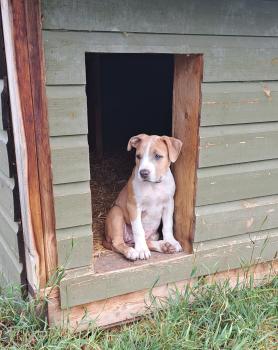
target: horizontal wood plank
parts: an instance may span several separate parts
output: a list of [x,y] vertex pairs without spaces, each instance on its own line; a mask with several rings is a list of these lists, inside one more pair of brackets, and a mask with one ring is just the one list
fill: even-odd
[[278,82],[244,83],[202,83],[202,100],[201,123],[202,126],[237,124],[263,122],[278,121]]
[[110,31],[158,33],[201,34],[224,35],[241,35],[278,36],[278,27],[277,22],[278,4],[274,1],[246,0],[214,0],[210,1],[200,0],[177,0],[173,1],[161,0],[143,0],[139,1],[127,0],[108,0],[104,1],[90,0],[43,0],[42,5],[44,18],[43,27],[49,29],[96,31]]
[[56,184],[85,181],[90,179],[89,152],[87,137],[86,135],[78,136],[52,137],[50,140],[51,155],[53,178],[53,183]]
[[8,284],[13,284],[17,285],[17,286],[21,284],[22,265],[14,254],[10,249],[8,245],[5,243],[0,234],[0,275],[3,274],[4,278]]
[[104,273],[83,272],[79,277],[77,271],[70,273],[62,280],[60,285],[61,307],[62,309],[112,297],[149,288],[183,280],[191,277],[192,270],[196,267],[196,277],[242,266],[243,261],[250,264],[257,262],[262,262],[272,260],[277,253],[278,235],[278,231],[274,230],[255,234],[238,236],[236,240],[224,238],[216,242],[211,241],[199,246],[194,255],[178,254],[164,260],[156,262],[149,261],[145,264],[141,264],[137,266],[135,262],[131,267]]
[[200,146],[199,167],[206,167],[255,161],[278,158],[278,122],[273,122],[271,123],[257,123],[250,125],[247,124],[239,125],[200,127]]
[[[66,310],[61,310],[60,305],[60,295],[58,289],[52,290],[48,298],[48,317],[50,326],[60,327],[77,331],[86,330],[93,323],[100,327],[105,327],[118,326],[130,321],[134,321],[138,317],[150,313],[152,309],[154,297],[161,301],[173,296],[177,291],[182,293],[186,287],[196,283],[195,277],[171,284],[166,284],[158,287],[154,286],[151,290],[147,289],[142,290],[86,304],[77,306]],[[278,259],[270,262],[256,264],[247,269],[243,268],[231,269],[221,272],[215,272],[212,276],[208,275],[202,280],[205,285],[216,282],[221,283],[226,282],[232,288],[241,284],[243,285],[252,278],[252,283],[256,286],[260,286],[265,283],[268,283],[278,272]]]
[[78,226],[91,225],[92,221],[91,206],[91,197],[90,186],[89,182],[80,182],[82,183],[77,183],[58,185],[54,185],[54,197],[55,207],[56,225],[56,229],[66,228]]
[[[92,232],[92,228],[89,224],[85,226],[80,226],[71,228],[63,229],[56,230],[58,253],[58,265],[63,266],[67,269],[77,268],[80,267],[90,265],[92,261],[92,248],[93,244],[92,239],[93,237]],[[82,252],[82,254],[79,253]]]
[[225,202],[270,195],[278,194],[278,160],[273,160],[271,161],[254,162],[243,164],[238,164],[226,166],[199,169],[197,175],[198,179],[197,184],[197,193],[196,204],[197,206],[220,203]]
[[0,206],[0,235],[9,247],[12,252],[17,259],[19,260],[19,256],[18,237],[17,237],[19,230],[19,224],[13,221],[7,214]]
[[14,220],[15,214],[14,191],[15,188],[14,179],[6,177],[0,170],[0,206],[7,214],[13,221]]
[[277,38],[244,37],[222,36],[202,36],[190,35],[186,36],[178,35],[120,33],[66,32],[44,31],[44,39],[46,66],[46,77],[48,85],[80,85],[86,83],[85,70],[85,52],[137,53],[204,54],[204,81],[244,81],[273,80],[278,79],[278,42]]
[[194,242],[198,242],[205,241],[254,232],[262,230],[272,229],[278,227],[278,196],[262,197],[226,203],[197,207],[195,211],[196,213],[196,220]]
[[47,86],[46,90],[48,103],[48,113],[50,136],[70,135],[87,134],[88,130],[87,123],[87,100],[84,86]]

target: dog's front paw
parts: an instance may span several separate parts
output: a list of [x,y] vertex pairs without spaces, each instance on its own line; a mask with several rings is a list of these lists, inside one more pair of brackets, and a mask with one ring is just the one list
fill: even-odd
[[135,249],[138,254],[138,258],[142,260],[145,260],[150,258],[151,254],[149,248],[148,248],[146,243],[139,244],[135,246]]
[[134,248],[130,247],[129,248],[125,254],[125,257],[130,260],[134,261],[138,259],[139,255],[137,251]]
[[169,240],[166,240],[166,243],[169,243],[171,247],[171,253],[175,252],[179,252],[183,251],[183,250],[180,244],[177,240],[173,239]]

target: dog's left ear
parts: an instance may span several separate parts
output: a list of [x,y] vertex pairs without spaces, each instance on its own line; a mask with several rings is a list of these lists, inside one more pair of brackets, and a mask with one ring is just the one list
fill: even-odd
[[127,146],[127,150],[129,151],[133,148],[137,148],[139,144],[142,140],[142,139],[148,135],[145,134],[141,134],[131,137],[129,141]]
[[181,150],[182,146],[182,142],[178,139],[173,137],[163,136],[162,135],[162,140],[166,143],[168,150],[169,157],[170,161],[174,163],[177,160]]

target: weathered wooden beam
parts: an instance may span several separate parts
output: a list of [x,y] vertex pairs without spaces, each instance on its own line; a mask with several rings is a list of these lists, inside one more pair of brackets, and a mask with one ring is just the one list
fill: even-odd
[[174,223],[174,229],[175,235],[181,244],[184,250],[189,253],[192,251],[192,245],[194,229],[195,216],[194,212],[196,192],[196,177],[198,162],[199,129],[200,119],[201,97],[201,85],[203,70],[203,59],[201,55],[176,55],[174,66],[173,99],[173,127],[172,134],[183,142],[181,153],[176,163],[173,164],[173,172],[176,184]]
[[[150,312],[153,299],[157,297],[160,301],[170,296],[178,290],[182,293],[185,288],[196,282],[195,278],[187,279],[185,276],[182,281],[171,284],[166,284],[162,286],[156,286],[151,289],[145,289],[123,295],[113,297],[99,301],[91,302],[87,304],[77,306],[64,310],[60,309],[60,296],[57,289],[53,290],[49,295],[48,310],[48,316],[50,325],[78,331],[86,329],[93,321],[97,326],[106,327],[110,327],[130,321],[134,321],[136,317],[141,316]],[[266,263],[258,263],[247,269],[239,267],[234,269],[230,268],[226,271],[222,272],[217,272],[204,278],[204,283],[210,283],[228,281],[231,287],[238,285],[238,283],[246,283],[251,277],[256,286],[266,283],[274,276],[278,274],[278,260]]]
[[40,13],[39,8],[39,1],[23,0],[18,1],[1,0],[2,17],[4,34],[11,104],[17,167],[25,248],[27,276],[30,287],[35,291],[46,284],[47,279],[56,266],[56,249],[54,211],[52,188],[52,179],[50,169],[50,152],[45,98],[44,85],[44,67],[42,54]]
[[[198,244],[194,254],[187,255],[183,253],[169,256],[157,253],[152,255],[152,262],[128,262],[122,263],[122,269],[118,268],[117,263],[122,260],[116,253],[114,258],[101,256],[94,263],[95,272],[74,270],[68,273],[61,282],[60,286],[61,308],[66,309],[70,307],[108,298],[156,286],[160,286],[169,283],[174,283],[191,277],[194,270],[194,276],[196,277],[230,269],[242,267],[242,264],[252,265],[256,263],[273,260],[277,257],[278,229],[236,236],[214,241],[210,241]],[[109,260],[113,270],[106,271]]]

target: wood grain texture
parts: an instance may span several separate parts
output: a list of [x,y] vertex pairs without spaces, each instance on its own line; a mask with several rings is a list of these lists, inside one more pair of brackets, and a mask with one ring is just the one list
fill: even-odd
[[26,21],[24,4],[22,2],[10,3],[6,0],[3,0],[1,4],[3,26],[9,84],[10,97],[13,102],[11,106],[14,134],[18,136],[15,139],[15,148],[17,164],[20,196],[25,247],[27,274],[28,281],[33,290],[37,289],[39,285],[44,286],[46,281],[44,249],[41,220],[40,221],[41,209],[39,195],[39,191],[38,176],[36,164],[37,161],[34,131],[32,98],[30,86],[29,55],[28,51]]
[[50,136],[72,135],[83,134],[88,134],[87,119],[87,103],[85,91],[85,86],[47,86],[46,88],[48,108],[48,115]]
[[203,59],[201,55],[193,55],[189,56],[183,55],[176,55],[174,66],[173,99],[173,125],[172,130],[173,136],[181,140],[183,144],[181,152],[177,162],[173,164],[173,172],[176,184],[174,220],[174,230],[176,239],[178,239],[185,251],[189,253],[192,251],[192,244],[195,218],[194,213],[196,190],[196,177],[198,158],[199,128],[200,118],[201,96],[201,92],[200,88],[202,79],[203,67]]
[[42,5],[44,18],[43,27],[47,29],[58,29],[92,31],[108,31],[131,32],[160,33],[231,35],[278,36],[278,28],[276,15],[278,11],[278,6],[275,1],[243,0],[213,0],[208,2],[204,0],[178,0],[174,1],[160,0],[149,1],[117,0],[100,1],[94,0],[43,0]]
[[57,238],[58,256],[58,265],[63,266],[67,269],[77,268],[90,265],[92,261],[92,229],[91,225],[84,225],[86,226],[81,226],[64,229],[60,229],[56,231]]
[[178,254],[171,257],[166,257],[164,261],[150,262],[136,266],[136,262],[133,267],[102,273],[91,273],[88,271],[84,272],[78,276],[77,271],[69,272],[61,282],[60,287],[61,308],[64,309],[98,300],[103,300],[115,296],[150,288],[187,279],[191,277],[192,269],[196,269],[195,277],[241,267],[243,261],[251,265],[258,262],[270,261],[277,256],[278,230],[271,230],[253,234],[237,236],[237,238],[226,238],[216,241],[205,242],[205,244],[199,244],[195,253],[190,255],[182,254]]
[[85,52],[138,53],[162,53],[185,54],[204,54],[204,82],[232,81],[265,81],[278,79],[277,59],[278,55],[278,38],[220,36],[176,35],[123,33],[69,32],[43,31],[46,60],[46,76],[48,85],[66,85],[85,84]]
[[198,207],[195,209],[196,217],[196,225],[195,229],[194,242],[199,242],[222,238],[225,237],[230,237],[254,232],[262,230],[272,229],[278,227],[278,195],[273,196],[263,197],[248,199],[244,200]]
[[50,140],[52,161],[53,183],[56,184],[87,181],[90,180],[89,151],[88,146],[87,135],[82,135],[80,136],[52,137]]
[[39,182],[39,192],[41,207],[41,211],[40,218],[42,222],[43,241],[45,253],[46,275],[48,279],[54,272],[57,266],[57,252],[55,232],[55,220],[53,194],[52,182],[50,145],[49,144],[49,133],[47,107],[45,85],[45,66],[43,50],[41,27],[41,23],[40,0],[25,0],[26,29],[28,44],[30,75],[30,86],[32,93],[34,126],[34,130],[37,154],[37,163]]
[[87,225],[90,225],[92,222],[91,205],[91,195],[89,182],[83,182],[79,183],[74,183],[58,185],[54,185],[55,215],[56,213],[56,229],[65,228]]
[[[112,327],[126,322],[133,321],[139,316],[149,313],[152,309],[153,299],[156,298],[161,302],[165,301],[171,296],[173,291],[179,290],[181,293],[188,286],[194,283],[195,279],[191,278],[172,284],[166,284],[162,286],[152,288],[151,293],[149,289],[142,290],[90,303],[65,310],[61,310],[60,305],[60,297],[57,289],[52,291],[50,295],[46,292],[49,296],[48,309],[48,317],[50,325],[78,331],[87,329],[90,323],[93,322],[98,326],[103,327]],[[217,272],[210,276],[205,277],[204,282],[209,283],[228,281],[231,287],[235,287],[239,283],[243,283],[251,277],[254,278],[254,285],[258,286],[269,281],[269,279],[278,273],[278,260],[267,263],[259,263],[249,268],[248,270],[240,268],[234,269],[229,269],[223,272]]]
[[272,122],[270,123],[257,123],[250,125],[246,124],[242,125],[216,126],[200,128],[200,150],[199,167],[209,167],[229,164],[240,163],[278,158],[278,122]]
[[201,126],[224,125],[262,122],[278,121],[278,82],[265,82],[255,83],[245,82],[239,83],[236,82],[232,83],[202,83],[202,101]]
[[[194,279],[180,281],[174,284],[169,284],[152,288],[152,293],[148,290],[144,290],[110,298],[101,301],[93,302],[85,305],[77,306],[67,310],[60,310],[59,295],[55,290],[50,297],[50,301],[48,305],[48,312],[50,325],[60,326],[63,328],[69,328],[73,330],[82,330],[86,329],[91,321],[95,322],[98,326],[105,327],[109,327],[135,320],[136,317],[149,313],[151,310],[153,298],[158,298],[162,303],[172,294],[173,290],[179,290],[181,293],[187,285],[194,283]],[[219,281],[229,280],[230,285],[234,286],[238,283],[244,282],[250,276],[254,276],[254,284],[259,285],[268,281],[268,276],[275,276],[278,270],[278,261],[270,263],[258,264],[250,268],[247,274],[244,269],[230,269],[225,272],[219,272],[205,278],[205,283],[211,283],[215,281]]]
[[12,116],[15,139],[15,146],[20,194],[27,271],[28,281],[32,290],[36,291],[39,286],[44,286],[49,273],[56,267],[55,256],[56,252],[55,243],[53,198],[52,193],[52,182],[50,170],[50,156],[48,130],[46,114],[46,107],[44,95],[44,67],[42,54],[40,17],[38,1],[12,1],[2,0],[1,5],[6,54],[8,68],[9,88],[11,99]]
[[270,160],[272,161],[253,162],[249,163],[224,166],[199,169],[198,172],[197,197],[196,202],[197,205],[205,205],[231,201],[248,198],[278,194],[278,189],[277,185],[278,177],[278,160]]

